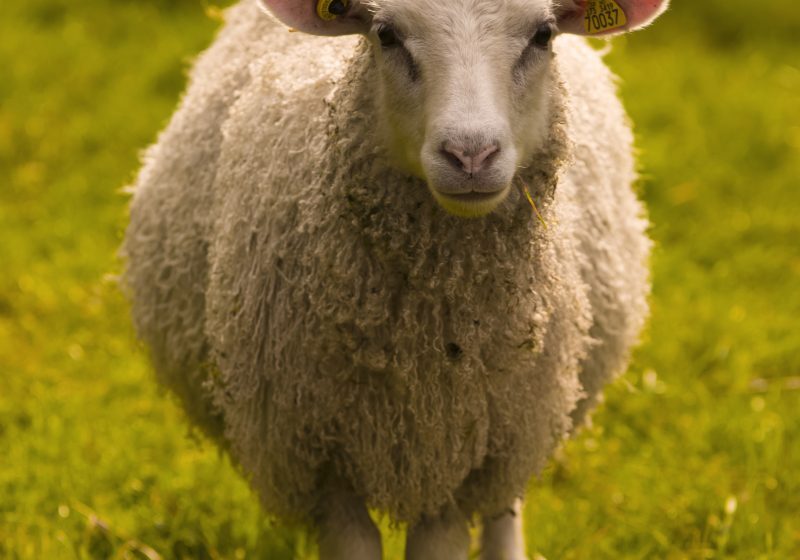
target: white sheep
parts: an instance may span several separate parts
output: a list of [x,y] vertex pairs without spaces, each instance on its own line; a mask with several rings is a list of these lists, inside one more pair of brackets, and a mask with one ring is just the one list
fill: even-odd
[[[633,192],[632,136],[610,74],[598,54],[576,35],[616,33],[644,26],[666,9],[667,0],[244,0],[228,12],[228,22],[215,43],[197,62],[180,108],[147,157],[135,187],[124,251],[127,261],[125,280],[138,332],[150,348],[160,380],[180,396],[190,416],[232,454],[271,514],[317,528],[322,559],[379,559],[381,538],[366,509],[380,510],[409,526],[406,556],[411,559],[467,559],[469,544],[468,524],[475,513],[483,517],[482,555],[486,559],[522,560],[524,551],[518,500],[559,442],[581,421],[605,382],[624,368],[647,313],[647,222]],[[294,29],[320,35],[356,34],[362,37],[322,38],[293,33],[264,13],[263,7]]]

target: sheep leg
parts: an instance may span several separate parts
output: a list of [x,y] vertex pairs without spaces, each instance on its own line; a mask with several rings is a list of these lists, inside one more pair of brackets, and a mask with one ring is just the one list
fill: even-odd
[[382,548],[380,532],[371,519],[363,501],[350,493],[344,492],[336,492],[327,496],[320,508],[321,512],[317,520],[319,555],[320,560],[382,560]]
[[525,545],[522,521],[521,501],[517,500],[510,509],[499,516],[483,517],[483,529],[481,539],[481,560],[525,560]]
[[468,530],[467,521],[462,513],[457,508],[449,508],[437,517],[425,517],[408,531],[405,556],[406,560],[467,560],[470,546],[470,535]]

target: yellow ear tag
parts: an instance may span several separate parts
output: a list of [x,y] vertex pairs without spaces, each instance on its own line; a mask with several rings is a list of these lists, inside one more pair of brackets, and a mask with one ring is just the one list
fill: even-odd
[[623,27],[627,24],[627,17],[621,6],[614,0],[588,0],[585,17],[585,29],[588,34],[596,34]]
[[317,5],[317,14],[322,20],[331,21],[342,15],[346,12],[348,4],[347,0],[318,0]]

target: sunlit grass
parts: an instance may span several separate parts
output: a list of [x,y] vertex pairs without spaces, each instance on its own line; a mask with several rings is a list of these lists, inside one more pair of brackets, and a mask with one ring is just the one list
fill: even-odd
[[[754,10],[743,0],[678,1],[674,10],[652,29],[617,42],[608,60],[621,76],[621,90],[636,127],[642,170],[641,190],[651,212],[655,242],[653,319],[630,372],[612,387],[592,426],[566,446],[530,492],[525,513],[530,553],[553,559],[686,558],[794,559],[800,557],[800,357],[800,80],[799,11],[787,0],[777,0]],[[126,198],[119,192],[136,171],[138,151],[152,141],[174,108],[189,60],[210,41],[217,24],[196,1],[9,0],[0,17],[0,509],[0,558],[289,558],[313,555],[313,547],[299,533],[273,526],[260,512],[244,481],[213,448],[194,437],[174,403],[156,388],[143,353],[131,333],[127,308],[113,281],[119,266],[115,256],[126,221]],[[393,535],[387,558],[401,558],[401,539]]]

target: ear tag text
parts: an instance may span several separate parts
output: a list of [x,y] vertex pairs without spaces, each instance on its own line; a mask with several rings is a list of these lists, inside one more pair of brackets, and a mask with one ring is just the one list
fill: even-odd
[[614,0],[588,0],[584,20],[586,32],[590,34],[596,34],[623,27],[627,24],[627,17],[621,6]]
[[335,20],[339,16],[344,15],[348,7],[348,0],[318,0],[316,10],[317,14],[322,20],[329,21]]

